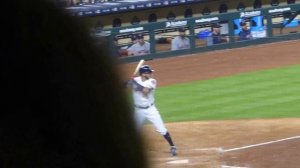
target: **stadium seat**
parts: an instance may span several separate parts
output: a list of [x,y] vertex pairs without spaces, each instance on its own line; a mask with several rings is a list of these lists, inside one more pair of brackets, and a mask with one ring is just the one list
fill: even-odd
[[157,22],[157,15],[155,13],[151,13],[148,18],[148,22],[150,23],[153,22]]
[[256,9],[261,8],[262,7],[262,3],[261,0],[255,0],[253,4],[253,8]]
[[224,4],[224,3],[220,5],[219,9],[219,13],[227,13],[228,9],[227,4]]

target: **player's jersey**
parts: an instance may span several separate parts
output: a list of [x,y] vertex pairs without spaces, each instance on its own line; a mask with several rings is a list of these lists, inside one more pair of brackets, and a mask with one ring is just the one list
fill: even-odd
[[[151,91],[147,94],[145,94],[141,91],[135,91],[137,90],[133,89],[133,95],[134,105],[137,106],[141,107],[145,107],[153,105],[155,100],[154,98],[154,94],[157,83],[155,79],[151,78],[143,82],[141,77],[136,77],[132,80],[135,80],[136,82],[144,87],[149,88]],[[135,86],[132,87],[135,88]]]
[[142,45],[139,43],[138,42],[134,44],[129,48],[126,50],[133,52],[135,56],[136,55],[142,55],[149,54],[150,52],[150,43],[149,43],[145,41],[143,45]]
[[247,30],[242,29],[239,33],[240,40],[242,41],[243,40],[247,40],[251,39],[251,31],[249,29]]
[[172,46],[171,50],[175,50],[188,49],[190,48],[190,42],[189,38],[186,37],[182,38],[178,36],[176,37],[172,40]]

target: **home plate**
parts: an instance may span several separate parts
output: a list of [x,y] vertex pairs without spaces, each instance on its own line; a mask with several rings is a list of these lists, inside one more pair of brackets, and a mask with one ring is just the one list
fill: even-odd
[[189,160],[187,159],[183,160],[178,160],[166,162],[169,164],[182,164],[189,163]]

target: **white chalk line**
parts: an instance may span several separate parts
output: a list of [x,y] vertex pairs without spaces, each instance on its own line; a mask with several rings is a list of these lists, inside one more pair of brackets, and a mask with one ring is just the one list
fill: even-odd
[[188,149],[188,151],[222,151],[222,148],[195,148],[193,149]]
[[221,168],[249,168],[247,167],[242,167],[232,166],[222,165]]
[[[218,147],[220,148],[201,148],[185,149],[181,149],[181,151],[214,151],[222,153],[234,151],[250,148],[256,147],[259,146],[267,145],[269,144],[276,143],[284,141],[296,139],[300,138],[300,136],[293,136],[295,137],[291,137],[277,140],[265,142],[263,143],[255,144],[241,147],[229,149],[225,149]],[[168,161],[165,163],[170,164],[187,164],[189,163],[189,159],[178,159],[177,157],[175,158],[174,157],[171,159],[175,159],[173,161]],[[221,168],[249,168],[247,167],[231,166],[225,165],[221,165]]]
[[189,160],[188,159],[185,159],[181,160],[176,160],[167,162],[167,164],[185,164],[189,163]]
[[296,139],[300,138],[300,136],[293,136],[295,137],[291,137],[277,140],[267,142],[255,144],[241,147],[229,149],[225,149],[224,151],[224,149],[220,152],[226,153],[224,152],[228,152],[240,150],[254,147],[266,145],[279,142],[285,141],[289,140]]
[[[157,161],[164,161],[162,162],[167,161],[164,163],[169,164],[188,164],[190,160],[187,158],[191,158],[189,157],[184,156],[186,155],[181,155],[179,154],[178,156],[172,157],[171,156],[166,158],[154,159]],[[186,148],[181,148],[183,149],[178,148],[177,150],[180,151],[216,151],[218,152],[222,150],[222,148],[192,148],[194,149]]]

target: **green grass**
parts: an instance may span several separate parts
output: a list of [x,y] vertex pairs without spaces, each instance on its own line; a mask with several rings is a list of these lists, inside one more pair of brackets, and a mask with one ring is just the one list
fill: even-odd
[[295,66],[292,66],[248,73],[227,77],[218,78],[211,80],[199,81],[195,82],[164,87],[159,87],[156,92],[156,104],[165,122],[201,120],[215,120],[238,119],[271,118],[296,117],[300,117],[300,65]]

